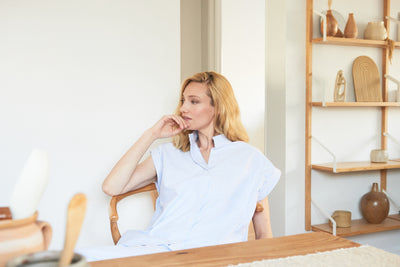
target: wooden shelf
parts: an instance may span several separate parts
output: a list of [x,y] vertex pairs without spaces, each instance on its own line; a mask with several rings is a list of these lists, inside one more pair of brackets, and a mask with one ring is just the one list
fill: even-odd
[[400,102],[311,102],[312,106],[321,107],[400,107]]
[[[400,216],[398,215],[391,215],[380,224],[371,224],[367,222],[363,219],[356,220],[352,220],[351,227],[345,228],[336,228],[336,232],[337,236],[344,236],[342,237],[378,232],[393,230],[400,229],[400,219],[393,219],[392,216]],[[326,224],[312,225],[311,227],[313,231],[316,231],[332,233],[332,228],[327,222]]]
[[[400,161],[398,160],[390,160],[385,163],[373,163],[369,161],[357,162],[337,162],[336,165],[336,173],[354,172],[361,171],[383,170],[386,169],[399,169],[400,167]],[[312,169],[323,171],[332,172],[334,172],[333,167],[333,163],[326,163],[324,164],[314,164],[312,165]]]
[[[321,38],[316,38],[312,40],[312,43],[317,44],[322,44],[337,45],[348,46],[369,47],[386,48],[387,46],[387,42],[385,41],[373,40],[359,39],[345,38],[331,37],[327,37],[327,41],[323,41],[323,40],[322,36]],[[400,42],[395,42],[395,48],[400,48]]]

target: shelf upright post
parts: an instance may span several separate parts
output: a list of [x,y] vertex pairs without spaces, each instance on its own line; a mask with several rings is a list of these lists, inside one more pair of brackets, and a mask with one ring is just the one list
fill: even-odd
[[[388,101],[388,82],[384,75],[389,74],[389,51],[388,47],[384,47],[382,53],[382,91],[383,101],[386,102]],[[387,138],[384,134],[388,128],[388,107],[382,105],[381,110],[381,149],[387,150]],[[386,29],[389,34],[390,31],[390,20],[386,18],[390,15],[390,0],[383,0],[383,14],[384,22]],[[387,170],[380,170],[380,180],[381,190],[387,190]]]
[[305,104],[306,102],[305,110],[306,108],[305,127],[305,230],[310,232],[311,228],[311,135],[312,105],[312,50],[313,28],[313,0],[307,0],[306,27],[306,99]]

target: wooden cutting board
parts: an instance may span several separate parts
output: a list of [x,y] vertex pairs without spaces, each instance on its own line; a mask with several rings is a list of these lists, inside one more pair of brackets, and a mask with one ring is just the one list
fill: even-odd
[[364,56],[359,56],[354,60],[353,65],[353,80],[355,92],[356,100],[358,102],[382,102],[382,96],[381,83],[378,68],[376,64],[370,57]]

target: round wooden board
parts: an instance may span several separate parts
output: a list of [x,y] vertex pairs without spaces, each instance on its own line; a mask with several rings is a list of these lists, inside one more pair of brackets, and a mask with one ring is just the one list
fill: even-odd
[[378,68],[376,64],[370,57],[366,56],[359,56],[354,60],[353,65],[353,78],[356,100],[358,102],[382,102],[382,96],[381,83]]

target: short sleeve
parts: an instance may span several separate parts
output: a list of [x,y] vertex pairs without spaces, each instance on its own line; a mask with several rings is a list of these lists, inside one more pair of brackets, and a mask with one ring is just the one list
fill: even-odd
[[155,166],[156,171],[157,175],[157,179],[155,183],[156,187],[157,187],[157,191],[159,191],[159,186],[160,186],[163,175],[163,159],[162,146],[159,146],[150,151],[154,166]]
[[279,181],[281,175],[281,171],[274,166],[271,161],[264,157],[261,170],[263,171],[260,175],[262,178],[261,185],[259,188],[257,201],[260,201],[269,195]]

